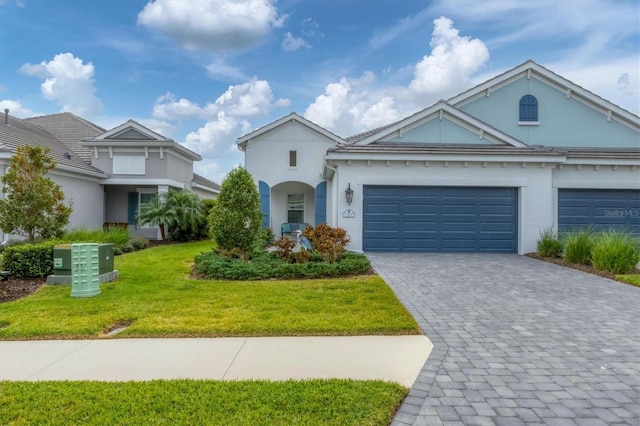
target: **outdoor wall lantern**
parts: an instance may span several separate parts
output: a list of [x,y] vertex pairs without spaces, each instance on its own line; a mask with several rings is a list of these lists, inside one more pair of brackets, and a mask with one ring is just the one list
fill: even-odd
[[353,198],[354,191],[352,190],[350,186],[350,182],[349,181],[348,187],[345,191],[346,200],[348,205],[351,205]]

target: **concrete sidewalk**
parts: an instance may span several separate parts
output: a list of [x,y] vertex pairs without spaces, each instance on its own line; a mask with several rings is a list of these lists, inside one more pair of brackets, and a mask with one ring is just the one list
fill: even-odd
[[117,381],[164,379],[196,379],[229,380],[262,379],[275,380],[321,378],[379,379],[397,382],[407,387],[411,387],[426,361],[433,347],[428,337],[418,336],[299,337],[213,338],[165,339],[52,340],[42,341],[0,341],[0,380],[84,380]]

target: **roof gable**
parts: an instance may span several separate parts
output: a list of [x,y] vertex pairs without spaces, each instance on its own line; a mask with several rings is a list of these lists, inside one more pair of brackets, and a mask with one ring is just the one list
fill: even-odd
[[247,143],[251,140],[259,138],[279,128],[284,125],[292,123],[301,125],[310,130],[323,136],[335,144],[340,144],[345,142],[345,140],[331,132],[304,118],[293,112],[292,113],[270,123],[247,134],[238,138],[236,142],[241,150],[245,150]]
[[172,139],[164,137],[160,134],[155,132],[139,123],[131,119],[126,122],[93,138],[94,141],[109,140],[126,140],[165,141],[173,141]]
[[[385,142],[420,143],[435,143],[439,144],[464,143],[492,144],[522,147],[527,146],[520,141],[498,130],[454,107],[444,101],[439,101],[438,103],[391,125],[383,127],[363,138],[359,138],[355,145],[364,145]],[[450,122],[448,134],[453,136],[465,134],[465,136],[456,136],[458,140],[445,140],[441,135],[439,139],[429,137],[429,123],[436,120]],[[468,138],[471,134],[477,135],[478,142]],[[421,126],[424,130],[420,130]]]
[[563,93],[567,97],[578,101],[601,113],[609,119],[615,119],[633,128],[640,129],[640,117],[614,104],[555,73],[531,60],[529,60],[507,71],[447,100],[449,104],[459,108],[482,96],[490,96],[491,92],[496,90],[524,77],[528,79],[535,78]]

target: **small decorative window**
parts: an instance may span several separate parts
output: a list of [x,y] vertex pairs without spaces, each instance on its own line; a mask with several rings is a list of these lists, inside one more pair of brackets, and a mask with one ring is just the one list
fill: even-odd
[[297,167],[297,151],[293,150],[291,151],[289,151],[289,167]]
[[538,122],[538,103],[536,97],[532,95],[528,94],[520,98],[519,105],[519,121],[521,124],[525,124],[529,123],[533,124]]

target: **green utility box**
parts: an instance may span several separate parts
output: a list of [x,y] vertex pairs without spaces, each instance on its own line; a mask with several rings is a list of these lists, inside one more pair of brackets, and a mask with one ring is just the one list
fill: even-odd
[[92,297],[100,293],[100,282],[99,277],[100,273],[99,244],[92,243],[71,244],[72,287],[71,294],[72,297]]
[[[51,285],[60,284],[72,284],[73,267],[72,254],[72,246],[77,244],[59,244],[54,246],[53,251],[53,275],[47,276],[47,284]],[[114,270],[114,248],[113,244],[85,243],[89,244],[97,250],[96,254],[98,261],[99,282],[104,283],[112,281],[118,277],[118,271]]]
[[54,246],[53,251],[54,265],[53,269],[55,275],[66,275],[71,276],[71,244],[58,244]]

